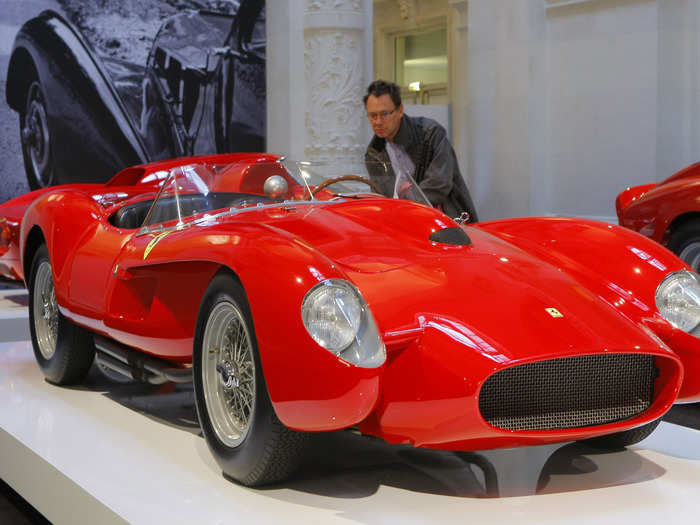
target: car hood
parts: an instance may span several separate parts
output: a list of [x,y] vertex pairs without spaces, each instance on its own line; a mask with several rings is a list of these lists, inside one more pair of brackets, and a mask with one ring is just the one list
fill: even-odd
[[432,209],[406,202],[369,202],[312,207],[299,213],[298,220],[282,220],[275,225],[294,234],[334,261],[358,287],[371,308],[388,346],[400,346],[428,331],[437,331],[454,343],[476,350],[491,360],[504,363],[546,355],[558,356],[605,351],[659,350],[663,346],[648,330],[627,318],[596,289],[601,278],[591,271],[588,278],[574,277],[560,268],[477,227],[464,227],[470,244],[457,246],[432,242],[428,237],[437,230],[457,226],[449,218]]
[[369,199],[340,203],[325,203],[313,206],[297,206],[291,214],[283,209],[270,209],[268,215],[275,219],[270,225],[289,232],[329,258],[345,270],[363,273],[380,273],[416,264],[423,259],[431,259],[440,248],[428,238],[435,232],[448,228],[457,228],[456,224],[446,216],[430,208],[406,201],[383,199]]

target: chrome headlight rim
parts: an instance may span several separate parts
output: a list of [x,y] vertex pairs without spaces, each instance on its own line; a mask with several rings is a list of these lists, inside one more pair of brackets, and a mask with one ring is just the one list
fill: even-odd
[[[350,282],[340,279],[326,279],[313,286],[306,294],[302,302],[302,320],[305,327],[310,336],[321,346],[334,354],[339,355],[352,344],[360,329],[364,316],[364,311],[366,308],[366,304],[356,288]],[[316,296],[329,290],[329,288],[339,289],[350,293],[353,298],[358,302],[359,318],[348,322],[355,325],[351,337],[345,337],[342,344],[332,345],[322,340],[310,329],[307,311],[314,306],[308,304],[317,297]]]
[[674,327],[692,335],[700,337],[700,313],[693,316],[691,312],[687,311],[684,317],[683,312],[669,313],[671,307],[663,303],[673,291],[669,289],[675,284],[682,287],[686,286],[681,281],[689,281],[694,288],[696,297],[695,302],[699,312],[700,310],[700,275],[693,271],[685,269],[669,273],[664,277],[657,287],[655,294],[655,304],[660,315]]
[[[305,295],[301,304],[301,313],[302,323],[312,340],[322,348],[346,362],[362,368],[376,368],[384,364],[386,360],[386,348],[380,336],[369,306],[356,286],[348,280],[332,278],[316,283]],[[351,338],[342,345],[330,347],[315,337],[307,322],[308,317],[305,313],[315,295],[329,287],[338,288],[350,293],[357,302],[359,318]]]

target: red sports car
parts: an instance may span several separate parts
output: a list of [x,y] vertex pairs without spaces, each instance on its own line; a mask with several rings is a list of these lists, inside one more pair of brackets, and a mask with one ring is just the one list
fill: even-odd
[[409,177],[397,188],[400,198],[380,196],[379,169],[371,169],[372,180],[350,166],[289,162],[269,154],[238,154],[176,159],[122,170],[106,185],[73,185],[41,190],[1,205],[0,272],[7,278],[23,279],[28,287],[31,335],[35,356],[48,381],[59,384],[80,382],[96,357],[101,366],[147,382],[192,381],[203,435],[225,474],[244,484],[255,485],[283,479],[294,471],[310,433],[349,428],[395,443],[449,450],[476,450],[586,439],[604,448],[632,444],[647,436],[674,402],[700,400],[700,279],[666,249],[628,230],[599,222],[561,218],[512,219],[469,225],[434,210]]
[[620,225],[636,231],[666,246],[686,262],[697,272],[700,268],[700,163],[696,163],[677,172],[662,182],[629,187],[619,194],[616,201],[616,209]]

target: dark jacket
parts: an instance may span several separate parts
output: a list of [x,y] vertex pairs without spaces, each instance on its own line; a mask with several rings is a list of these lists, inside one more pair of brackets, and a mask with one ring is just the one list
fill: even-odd
[[[468,189],[460,173],[455,153],[447,138],[445,129],[434,120],[422,117],[410,117],[404,114],[394,142],[404,149],[415,165],[414,178],[433,206],[441,208],[449,217],[457,218],[464,210],[470,214],[470,222],[476,222],[478,217]],[[395,179],[389,156],[385,146],[386,140],[375,135],[366,149],[365,159],[370,176],[379,186],[386,196],[393,196]],[[371,162],[385,163],[390,171],[389,176],[372,173],[378,169]]]

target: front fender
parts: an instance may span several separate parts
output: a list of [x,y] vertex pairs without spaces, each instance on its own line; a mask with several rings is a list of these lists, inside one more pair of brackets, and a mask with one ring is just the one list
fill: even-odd
[[591,220],[555,217],[551,218],[527,218],[492,221],[475,226],[497,236],[566,272],[590,290],[605,289],[607,293],[600,292],[601,296],[616,301],[624,297],[626,306],[633,305],[627,313],[629,317],[653,316],[657,311],[655,305],[655,292],[658,285],[667,274],[687,267],[683,261],[662,246],[637,233],[615,225]]
[[630,187],[628,187],[619,194],[616,199],[616,211],[620,225],[632,227],[626,224],[625,212],[629,206],[640,198],[648,191],[656,186],[657,186],[656,183],[641,185]]
[[696,215],[700,209],[700,205],[698,197],[700,193],[700,179],[683,177],[656,185],[653,185],[642,194],[629,202],[619,216],[621,225],[634,230],[654,240],[665,244],[669,231],[677,222],[690,214]]
[[46,103],[52,159],[57,178],[59,182],[105,181],[122,167],[147,162],[150,158],[141,138],[136,132],[123,104],[102,65],[76,28],[57,13],[47,10],[24,24],[16,37],[8,69],[6,88],[6,98],[9,106],[20,114],[24,113],[28,88],[35,79],[40,82]]
[[[249,297],[270,396],[278,416],[289,427],[307,430],[331,430],[354,425],[365,419],[374,407],[379,396],[380,380],[384,368],[367,369],[348,364],[318,345],[307,332],[302,322],[301,307],[305,294],[317,283],[329,278],[348,279],[331,261],[303,242],[288,235],[275,233],[254,245],[245,260],[237,261],[236,270],[242,281]],[[284,261],[286,267],[261,274],[260,268],[273,269],[279,267],[279,261]]]
[[[293,235],[260,223],[239,221],[234,224],[208,225],[205,230],[195,227],[168,235],[153,248],[144,260],[142,248],[152,239],[150,235],[137,237],[133,254],[125,254],[118,262],[122,270],[136,277],[156,265],[175,265],[179,262],[215,263],[219,268],[228,268],[240,280],[249,301],[263,368],[271,401],[280,420],[288,427],[306,431],[328,431],[355,425],[367,417],[377,402],[383,367],[371,369],[357,367],[338,358],[318,345],[307,332],[302,322],[301,306],[306,293],[317,283],[330,278],[347,279],[346,275],[326,257]],[[201,300],[191,302],[192,311],[179,318],[194,320]],[[191,297],[189,284],[179,283],[181,297]],[[188,331],[193,334],[194,325]]]
[[662,341],[681,358],[685,371],[679,401],[700,401],[700,339],[689,335],[675,328],[661,317],[655,303],[656,289],[663,278],[671,272],[689,268],[684,262],[661,245],[625,228],[590,220],[563,218],[531,218],[496,221],[475,225],[511,243],[569,274],[585,288],[611,307]]

